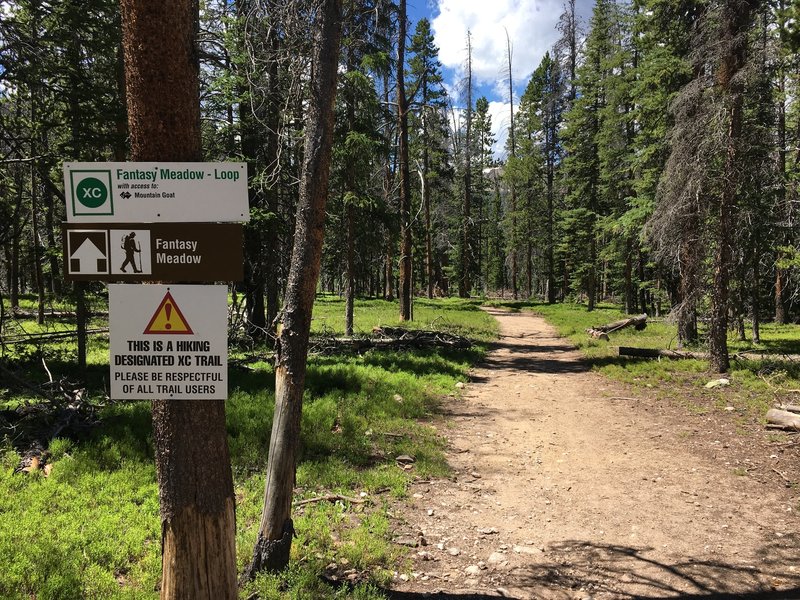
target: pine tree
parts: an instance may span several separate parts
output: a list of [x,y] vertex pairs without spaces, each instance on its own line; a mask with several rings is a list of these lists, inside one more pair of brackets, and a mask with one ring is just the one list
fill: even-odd
[[658,193],[657,207],[654,217],[657,243],[663,248],[678,241],[697,273],[688,291],[696,297],[699,293],[703,256],[709,260],[710,271],[707,275],[710,289],[709,348],[711,367],[721,373],[728,370],[727,333],[730,285],[734,240],[734,216],[739,200],[741,184],[749,169],[742,161],[745,154],[742,133],[745,77],[741,76],[746,64],[748,46],[747,32],[750,27],[754,3],[730,0],[707,7],[700,19],[693,42],[693,79],[681,90],[674,103],[675,119],[670,135],[670,153]]
[[409,61],[409,88],[413,90],[411,103],[414,110],[412,114],[412,131],[416,133],[411,141],[413,157],[417,163],[421,182],[420,198],[424,215],[425,231],[425,266],[424,271],[428,298],[433,298],[435,285],[432,210],[433,195],[432,181],[443,168],[442,142],[447,130],[442,127],[441,116],[446,107],[441,68],[429,21],[423,18],[418,22],[409,50],[412,55]]
[[473,125],[474,152],[474,185],[473,190],[477,213],[477,239],[478,243],[477,268],[481,283],[481,289],[484,294],[490,289],[501,289],[504,284],[504,268],[503,251],[504,243],[500,224],[503,219],[502,211],[493,205],[494,191],[490,181],[484,172],[493,164],[492,155],[492,148],[495,142],[492,132],[492,122],[487,98],[483,96],[476,100]]
[[538,214],[543,216],[539,227],[543,232],[537,243],[544,251],[544,263],[541,270],[545,275],[545,297],[550,304],[556,301],[555,229],[558,191],[557,187],[558,171],[561,161],[561,135],[564,83],[559,64],[547,52],[532,76],[521,99],[518,120],[519,124],[520,154],[532,165],[527,169],[533,177],[538,177],[543,185],[544,202]]
[[607,117],[609,83],[619,51],[619,26],[617,6],[613,0],[599,0],[595,6],[585,47],[583,64],[577,70],[577,97],[565,117],[564,146],[568,157],[564,160],[565,184],[569,190],[566,200],[566,207],[560,223],[562,237],[560,247],[566,257],[573,276],[572,287],[574,292],[586,294],[588,311],[594,309],[598,294],[599,226],[601,218],[609,214],[609,189],[604,189],[601,170],[608,163],[602,155],[601,148],[604,121]]

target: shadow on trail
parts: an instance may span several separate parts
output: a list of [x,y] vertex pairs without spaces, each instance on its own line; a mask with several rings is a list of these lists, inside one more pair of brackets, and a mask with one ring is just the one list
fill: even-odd
[[446,592],[435,593],[421,592],[423,593],[405,592],[388,592],[388,596],[389,600],[420,600],[426,598],[432,598],[438,600],[491,600],[501,598],[507,598],[509,597],[493,593],[444,593]]
[[[590,371],[590,365],[587,361],[571,356],[557,357],[574,351],[569,346],[546,344],[538,344],[532,339],[523,343],[494,342],[489,346],[490,354],[477,366],[489,369],[509,369],[522,372],[551,373],[555,374],[572,373],[584,373]],[[471,380],[475,382],[487,381],[485,377],[473,376]]]
[[[515,568],[506,587],[532,594],[532,597],[573,598],[578,591],[586,591],[587,595],[600,595],[629,600],[643,599],[658,600],[674,599],[693,600],[779,600],[800,598],[800,572],[789,572],[789,566],[797,563],[799,534],[791,534],[760,548],[753,565],[732,564],[723,560],[689,560],[673,563],[660,562],[647,556],[651,548],[606,544],[587,541],[567,541],[550,545],[544,561],[540,558],[532,559],[531,564]],[[428,597],[444,600],[480,600],[505,597],[495,592],[468,592],[414,593],[389,591],[390,600],[416,600]]]

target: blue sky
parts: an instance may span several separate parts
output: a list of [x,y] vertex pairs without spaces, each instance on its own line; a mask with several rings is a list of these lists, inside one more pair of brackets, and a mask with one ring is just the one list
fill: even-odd
[[[482,94],[489,100],[495,134],[498,141],[496,152],[501,155],[508,124],[509,108],[506,75],[506,30],[512,43],[512,65],[515,88],[515,102],[522,93],[532,72],[538,65],[545,52],[552,47],[559,35],[555,28],[563,8],[563,0],[407,0],[407,11],[411,22],[409,31],[413,33],[416,22],[425,16],[431,21],[448,89],[453,90],[463,75],[463,65],[466,59],[466,38],[468,29],[472,34],[473,57],[473,75],[477,88],[476,98]],[[576,7],[584,25],[588,22],[594,0],[577,0]]]

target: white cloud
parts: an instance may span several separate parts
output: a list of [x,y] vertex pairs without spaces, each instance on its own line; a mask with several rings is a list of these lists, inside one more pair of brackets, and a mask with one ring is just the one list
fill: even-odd
[[[493,147],[493,152],[496,158],[504,158],[507,153],[505,146],[508,135],[508,128],[510,121],[510,110],[508,102],[498,101],[489,101],[489,114],[491,114],[493,135],[496,141]],[[515,104],[515,114],[517,109]]]
[[440,50],[439,57],[444,66],[458,71],[463,67],[467,54],[467,30],[471,33],[473,75],[478,83],[491,84],[504,77],[507,62],[506,29],[512,45],[512,65],[515,81],[525,80],[536,67],[544,54],[559,37],[556,26],[563,9],[563,0],[438,0],[439,13],[432,21],[436,44]]
[[[444,85],[452,98],[457,98],[456,103],[462,102],[460,84],[467,55],[467,31],[471,32],[472,54],[472,67],[475,86],[473,100],[483,94],[490,100],[489,111],[492,117],[492,127],[495,138],[494,155],[502,159],[506,154],[505,146],[509,121],[507,66],[507,45],[506,30],[511,43],[515,110],[521,94],[530,76],[546,53],[560,37],[556,24],[564,9],[564,0],[426,0],[435,15],[431,21],[440,60],[445,68],[445,75],[453,78]],[[576,10],[583,25],[587,24],[594,0],[576,0]]]

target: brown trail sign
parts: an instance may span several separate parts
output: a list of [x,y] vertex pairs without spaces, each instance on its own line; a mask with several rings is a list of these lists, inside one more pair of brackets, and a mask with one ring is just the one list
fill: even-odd
[[130,282],[163,281],[200,282],[243,280],[243,228],[241,224],[227,223],[112,223],[84,224],[62,223],[62,232],[65,279],[69,281],[121,281]]

